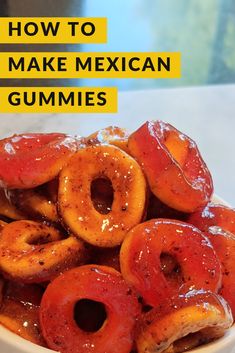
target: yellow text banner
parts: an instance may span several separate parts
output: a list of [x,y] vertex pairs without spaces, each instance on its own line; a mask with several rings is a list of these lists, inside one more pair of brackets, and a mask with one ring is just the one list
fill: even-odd
[[112,88],[107,87],[91,88],[85,87],[81,88],[75,87],[32,87],[28,88],[24,87],[17,87],[5,88],[0,88],[0,112],[3,113],[117,113],[117,89],[112,87]]
[[53,44],[65,44],[88,43],[107,43],[107,18],[89,18],[83,17],[79,18],[69,17],[12,17],[4,18],[0,18],[0,43],[5,44]]
[[45,52],[17,53],[11,52],[9,53],[0,53],[0,78],[30,78],[34,79],[49,78],[141,78],[145,78],[149,79],[154,78],[180,78],[181,74],[181,57],[179,52],[111,52],[99,53],[53,52]]

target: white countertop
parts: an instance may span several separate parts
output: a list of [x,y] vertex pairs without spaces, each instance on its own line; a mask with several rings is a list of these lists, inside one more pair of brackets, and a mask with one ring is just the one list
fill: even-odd
[[235,91],[235,85],[222,85],[218,86],[213,86],[171,89],[164,89],[129,92],[123,92],[119,94],[119,110],[118,114],[95,115],[75,114],[37,114],[33,115],[11,114],[0,114],[0,137],[5,137],[14,133],[31,132],[48,132],[57,131],[83,135],[88,134],[98,128],[110,125],[127,126],[134,129],[146,120],[160,119],[171,123],[194,139],[198,144],[202,154],[212,173],[214,181],[216,193],[228,202],[235,207]]

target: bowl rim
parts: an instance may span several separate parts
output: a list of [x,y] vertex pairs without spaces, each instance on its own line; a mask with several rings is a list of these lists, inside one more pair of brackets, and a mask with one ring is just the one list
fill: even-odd
[[[40,346],[25,339],[12,332],[0,324],[0,343],[1,353],[56,353],[56,351]],[[229,348],[235,347],[235,323],[231,328],[227,330],[224,336],[214,341],[204,345],[200,346],[188,351],[188,352],[199,353],[229,353]],[[226,206],[231,207],[228,203],[214,193],[212,200],[212,202]],[[5,348],[7,350],[1,350]]]

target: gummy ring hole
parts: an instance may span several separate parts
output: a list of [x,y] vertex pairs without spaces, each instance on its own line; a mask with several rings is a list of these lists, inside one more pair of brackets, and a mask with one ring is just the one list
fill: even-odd
[[192,333],[190,333],[184,337],[181,338],[172,343],[174,353],[178,353],[182,352],[187,351],[196,347],[204,344],[210,341],[209,337],[208,339],[207,339],[205,334],[203,334],[203,330],[200,330],[200,331]]
[[138,301],[142,308],[142,312],[145,313],[146,313],[152,310],[153,308],[152,306],[145,303],[143,299],[143,297],[139,297],[138,300]]
[[174,280],[178,282],[182,282],[183,281],[181,267],[176,258],[170,254],[166,252],[162,252],[160,256],[160,261],[161,269],[165,277],[169,280]]
[[107,214],[111,211],[114,197],[114,192],[111,180],[109,178],[103,177],[96,177],[91,183],[90,189],[91,197],[92,202],[94,207],[99,213],[103,214]]
[[38,233],[39,234],[32,234],[27,240],[27,244],[30,245],[41,245],[49,243],[60,239],[61,237],[59,236],[55,238],[55,235],[53,238],[53,235],[49,233],[42,234]]
[[74,311],[74,319],[76,323],[80,329],[86,332],[97,332],[103,325],[107,318],[107,314],[106,311],[105,306],[103,303],[96,301],[88,299],[81,299],[75,304]]

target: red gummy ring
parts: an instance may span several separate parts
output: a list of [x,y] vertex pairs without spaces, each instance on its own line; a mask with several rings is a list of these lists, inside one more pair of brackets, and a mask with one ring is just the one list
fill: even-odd
[[235,316],[235,283],[234,279],[235,275],[235,209],[230,208],[223,205],[209,203],[206,207],[199,210],[190,216],[188,221],[193,224],[195,224],[198,228],[202,230],[209,239],[213,246],[221,262],[222,270],[222,286],[219,293],[226,299],[230,306],[234,316]]
[[[48,345],[51,349],[58,350],[62,353],[129,353],[132,347],[133,341],[133,330],[137,317],[140,313],[140,307],[136,298],[123,279],[120,273],[113,269],[105,266],[91,265],[86,265],[71,270],[56,278],[47,288],[42,299],[40,311],[40,319],[43,335]],[[83,299],[89,299],[94,301],[103,303],[106,310],[107,317],[101,328],[95,332],[87,332],[81,329],[76,323],[74,317],[74,308],[77,302]]]
[[134,156],[142,167],[148,180],[152,192],[164,203],[171,207],[184,212],[192,212],[209,201],[213,192],[213,182],[209,171],[201,156],[196,144],[193,140],[170,125],[161,121],[147,122],[143,125],[129,137],[128,146],[131,155]]
[[206,206],[199,209],[188,218],[188,222],[193,224],[199,229],[204,232],[204,231],[208,231],[209,227],[213,227],[216,226],[235,235],[235,209],[233,209],[224,205],[216,204],[210,201]]
[[[125,280],[136,288],[143,298],[146,304],[155,306],[164,301],[166,297],[171,297],[175,295],[180,291],[187,291],[190,289],[203,289],[215,292],[219,290],[221,282],[221,267],[220,262],[208,239],[196,228],[186,223],[174,220],[160,219],[154,219],[138,225],[129,232],[122,245],[120,255],[121,272]],[[180,271],[171,277],[165,275],[161,267],[161,255],[173,256],[179,266]]]
[[23,189],[26,188],[32,188],[47,182],[55,178],[67,161],[67,160],[78,148],[78,141],[71,137],[61,133],[37,134],[32,133],[30,134],[14,135],[6,139],[0,140],[0,183],[2,187]]

